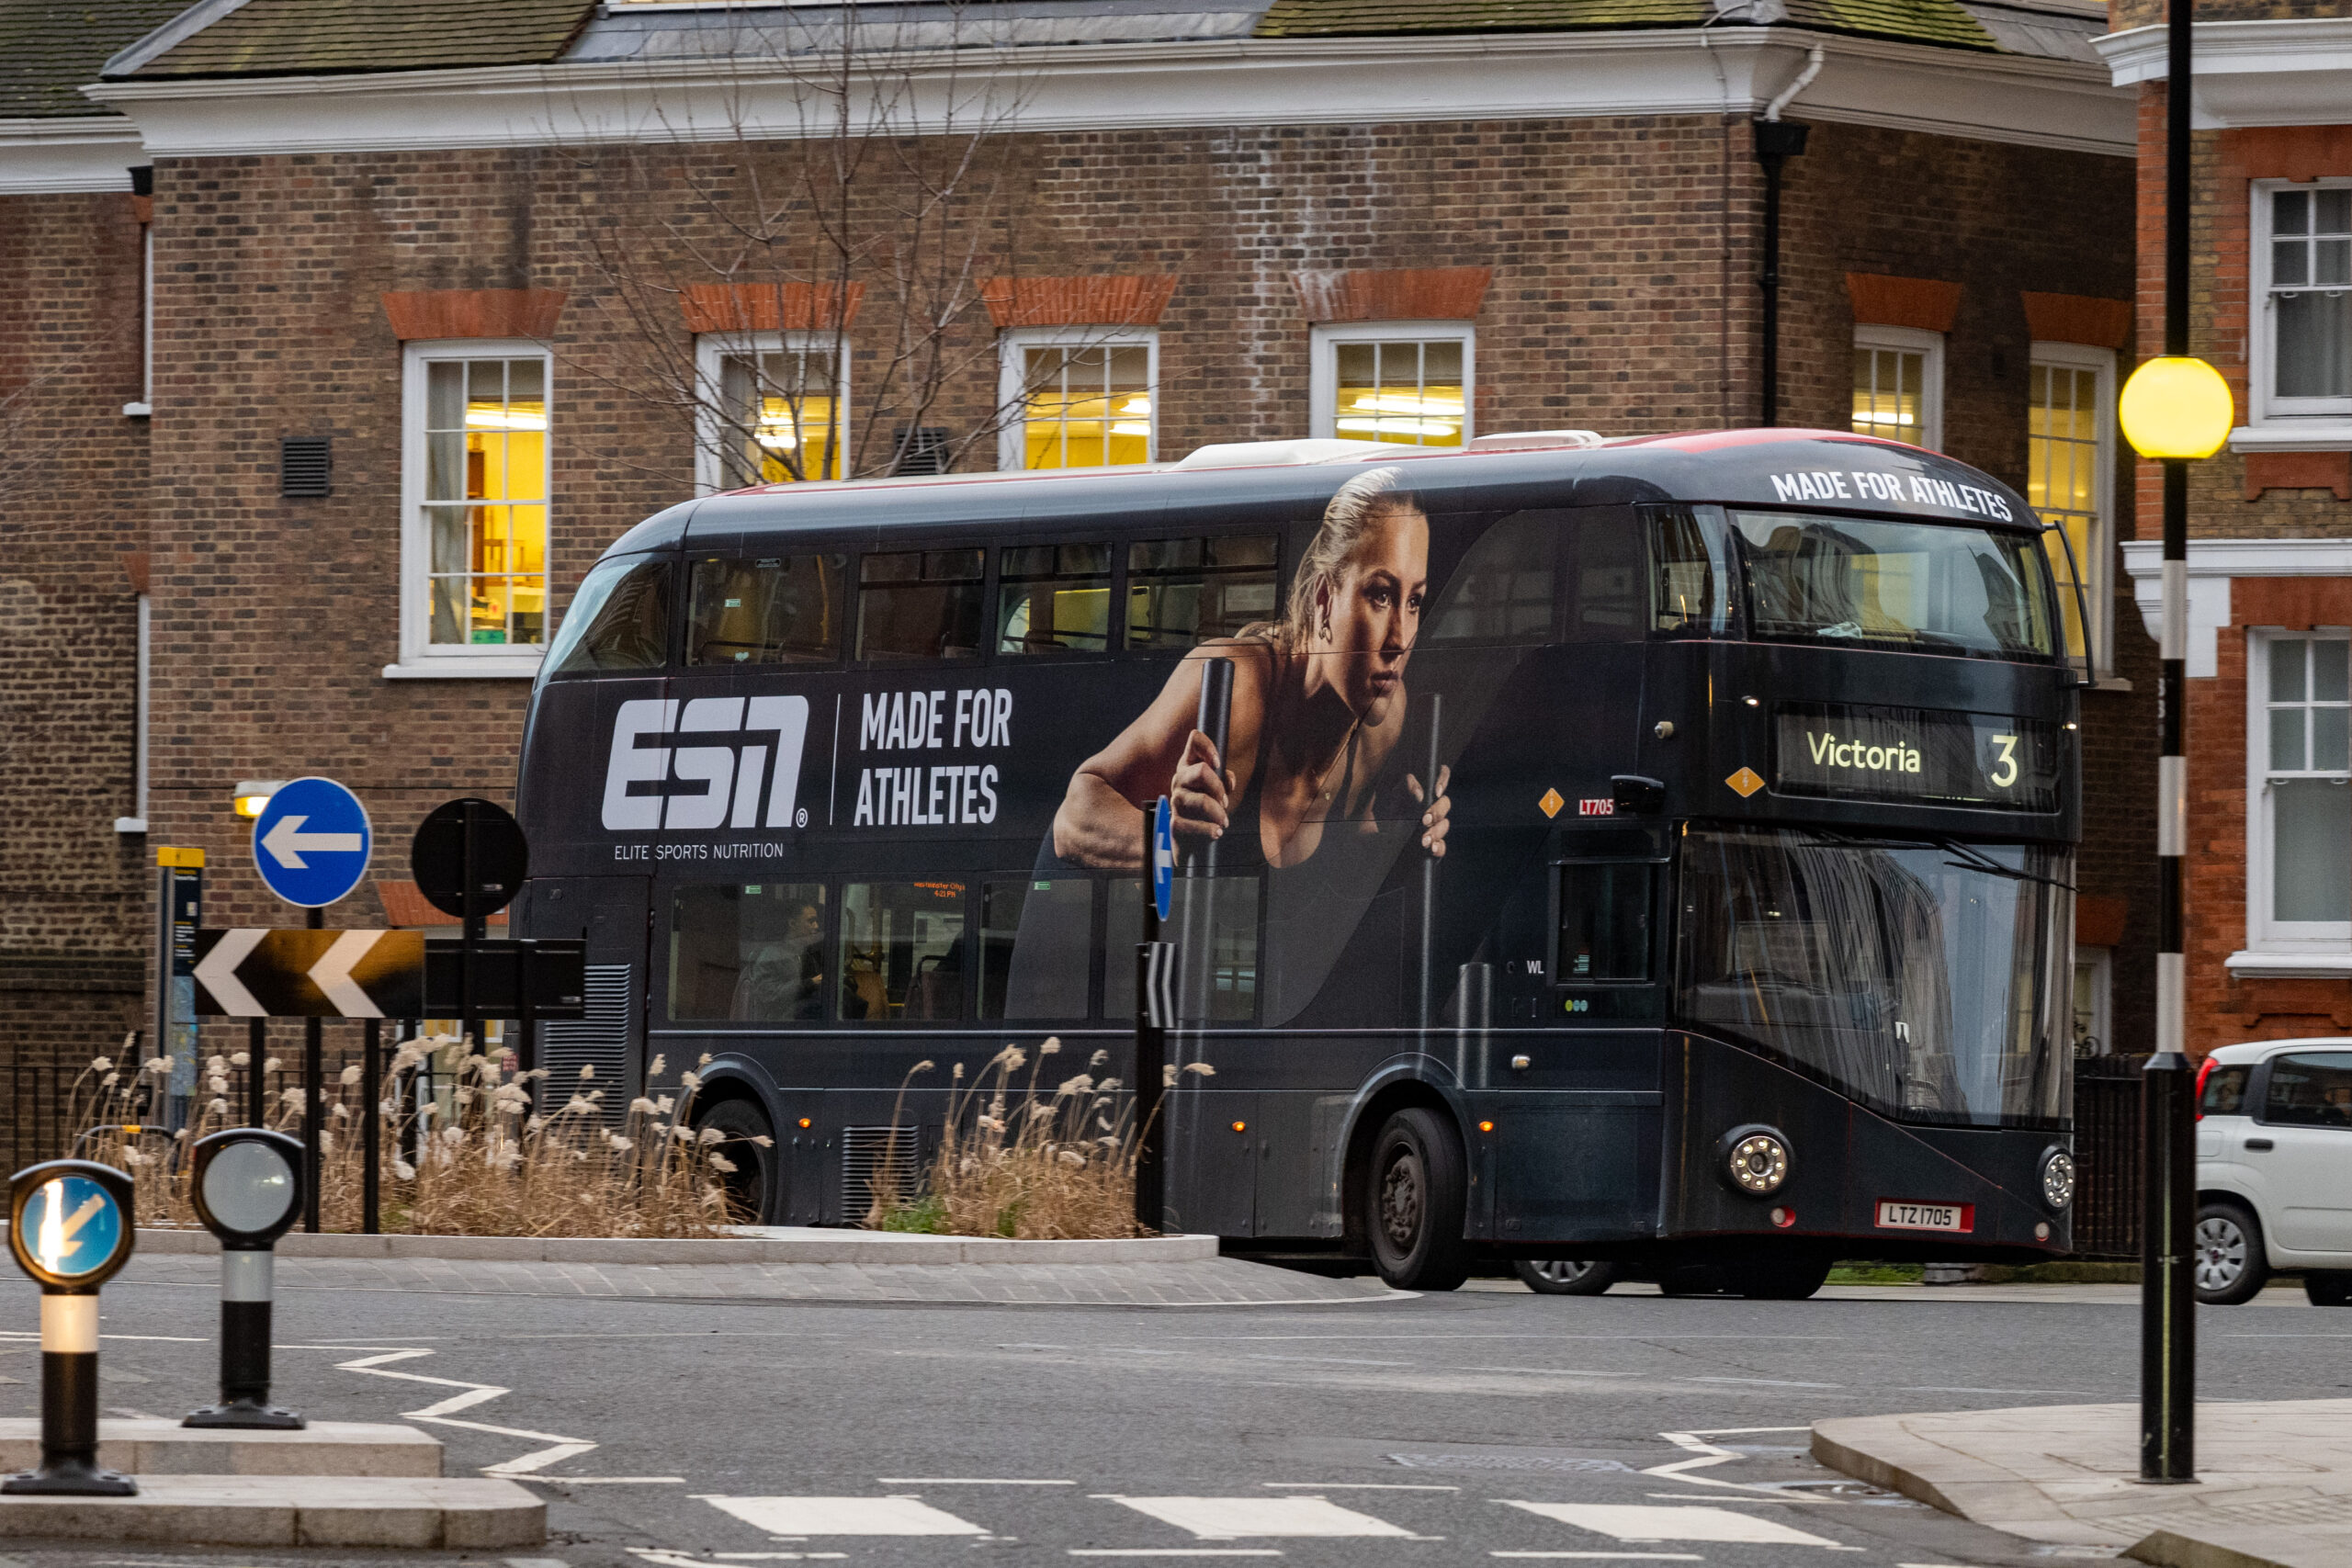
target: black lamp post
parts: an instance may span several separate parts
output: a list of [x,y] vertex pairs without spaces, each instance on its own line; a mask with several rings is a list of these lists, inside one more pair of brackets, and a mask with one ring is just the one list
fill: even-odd
[[2165,243],[2165,319],[2164,355],[2143,364],[2124,388],[2119,411],[2125,434],[2140,456],[2162,461],[2163,575],[2157,825],[2159,884],[2155,1051],[2145,1066],[2142,1106],[2143,1266],[2141,1481],[2156,1484],[2194,1482],[2193,1234],[2195,1198],[2193,1070],[2184,1049],[2186,997],[2183,927],[2183,861],[2186,846],[2185,669],[2187,622],[2188,463],[2219,451],[2233,423],[2233,399],[2217,371],[2189,354],[2190,103],[2193,0],[2171,0],[2168,30]]

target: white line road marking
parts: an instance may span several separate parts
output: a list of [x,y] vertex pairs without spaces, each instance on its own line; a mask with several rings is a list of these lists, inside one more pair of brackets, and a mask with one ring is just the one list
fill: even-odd
[[1721,1376],[1690,1376],[1674,1380],[1702,1383],[1816,1389],[1841,1388],[1846,1385],[1840,1383]]
[[548,1476],[526,1472],[518,1474],[509,1472],[501,1472],[516,1479],[545,1484],[588,1485],[681,1484],[686,1483],[686,1478],[678,1476],[612,1477],[608,1476],[582,1477],[571,1476]]
[[888,1484],[941,1485],[1035,1486],[1072,1486],[1078,1483],[1072,1480],[1045,1479],[904,1477],[877,1477],[877,1483]]
[[520,1557],[503,1559],[506,1568],[571,1568],[564,1560],[552,1558],[536,1558]]
[[987,1536],[989,1530],[910,1496],[736,1496],[702,1495],[700,1499],[752,1526],[777,1536]]
[[481,1469],[489,1476],[534,1478],[530,1473],[548,1464],[592,1451],[599,1446],[595,1442],[563,1436],[450,1418],[451,1413],[493,1400],[512,1392],[505,1387],[389,1370],[385,1363],[436,1355],[435,1350],[406,1348],[335,1364],[337,1369],[411,1382],[458,1389],[464,1392],[423,1408],[402,1413],[406,1419],[535,1441],[548,1446]]
[[1634,1541],[1694,1540],[1833,1547],[1838,1543],[1780,1523],[1719,1507],[1657,1507],[1634,1505],[1564,1504],[1498,1499],[1508,1506],[1589,1531]]
[[[1661,1437],[1696,1457],[1643,1469],[1640,1472],[1680,1483],[1777,1497],[1781,1495],[1770,1487],[1731,1482],[1688,1472],[1747,1457],[1736,1451],[1702,1440],[1708,1436],[1726,1436],[1809,1430],[1805,1427],[1777,1427],[1713,1429],[1701,1433],[1684,1431],[1661,1433]],[[1819,1498],[1807,1500],[1825,1506],[1847,1506],[1843,1499]]]
[[1068,1555],[1075,1557],[1168,1557],[1189,1558],[1210,1557],[1279,1557],[1284,1554],[1280,1549],[1143,1548],[1139,1549],[1069,1549]]
[[1705,1560],[1700,1554],[1664,1552],[1622,1552],[1549,1551],[1495,1551],[1488,1552],[1491,1557],[1506,1559],[1589,1560],[1624,1561],[1634,1560],[1701,1562]]
[[1364,1490],[1457,1493],[1463,1489],[1459,1486],[1427,1483],[1260,1483],[1267,1489]]
[[1373,1517],[1339,1506],[1319,1496],[1259,1497],[1172,1496],[1135,1497],[1114,1495],[1094,1495],[1188,1531],[1203,1540],[1227,1540],[1248,1537],[1373,1537],[1396,1539],[1428,1539]]
[[[632,1555],[663,1568],[708,1568],[708,1560],[698,1557],[687,1551],[670,1551],[660,1549],[628,1549]],[[767,1561],[838,1560],[846,1558],[847,1553],[837,1551],[810,1551],[807,1552],[713,1553],[712,1557],[721,1559]]]

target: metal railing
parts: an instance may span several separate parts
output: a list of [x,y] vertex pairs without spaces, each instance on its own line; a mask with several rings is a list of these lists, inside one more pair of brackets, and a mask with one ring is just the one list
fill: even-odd
[[2089,1261],[2139,1261],[2141,1216],[2140,1125],[2143,1069],[2146,1057],[2138,1055],[2084,1056],[2075,1060],[2074,1150],[2079,1177],[2073,1217],[2074,1256]]

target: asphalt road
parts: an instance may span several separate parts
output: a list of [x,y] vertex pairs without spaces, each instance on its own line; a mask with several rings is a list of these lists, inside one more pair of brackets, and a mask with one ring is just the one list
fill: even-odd
[[[279,1302],[278,1396],[321,1418],[390,1420],[442,1404],[451,1473],[536,1462],[554,1532],[544,1552],[505,1562],[571,1568],[757,1564],[814,1558],[858,1565],[1113,1562],[1200,1556],[1382,1568],[1552,1560],[1702,1562],[1711,1565],[2047,1563],[2059,1555],[1845,1482],[1804,1458],[1807,1422],[1856,1413],[2130,1400],[2135,1392],[2136,1314],[2126,1302],[1973,1300],[1965,1288],[1785,1303],[1619,1294],[1586,1300],[1486,1290],[1335,1306],[1170,1309],[709,1303],[307,1291]],[[2200,1312],[2202,1390],[2211,1399],[2340,1396],[2352,1387],[2352,1316],[2273,1292],[2268,1304]],[[105,1294],[102,1400],[112,1414],[177,1415],[211,1393],[213,1297],[198,1288],[118,1283]],[[15,1553],[32,1568],[407,1561],[395,1555],[89,1549]],[[0,1415],[33,1415],[38,1383],[32,1292],[11,1280],[0,1319],[20,1326],[0,1358]]]

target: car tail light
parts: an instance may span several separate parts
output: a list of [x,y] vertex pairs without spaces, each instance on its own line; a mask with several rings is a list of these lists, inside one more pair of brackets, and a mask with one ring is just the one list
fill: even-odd
[[2196,1121],[2204,1120],[2203,1100],[2207,1080],[2216,1065],[2213,1057],[2209,1055],[2199,1065],[2195,1083],[2194,1101]]

